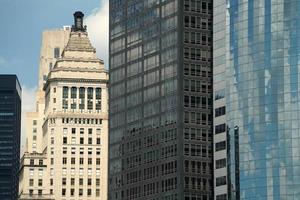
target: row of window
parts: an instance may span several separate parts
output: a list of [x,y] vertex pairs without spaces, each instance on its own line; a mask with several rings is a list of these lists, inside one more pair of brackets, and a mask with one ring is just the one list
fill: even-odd
[[196,80],[194,80],[184,79],[184,91],[187,91],[201,93],[211,93],[212,87],[209,83],[208,85],[207,82]]
[[[96,182],[94,183],[96,186],[100,186],[100,179],[98,178],[94,179],[90,178],[87,178],[86,181],[86,185],[90,186],[93,185],[93,182]],[[84,184],[84,179],[82,178],[78,178],[78,184],[79,186],[83,186]],[[68,178],[62,178],[62,184],[63,186],[67,185],[68,180],[66,179]],[[70,178],[70,185],[73,186],[75,185],[75,180],[77,179],[73,178]]]
[[[42,166],[43,164],[43,159],[30,159],[30,164],[31,166],[35,165],[39,165]],[[38,164],[37,162],[38,160]]]
[[93,124],[97,125],[102,124],[102,119],[85,118],[62,118],[62,123],[65,124]]
[[[76,195],[76,191],[73,187],[72,189],[71,187],[69,195],[72,196],[78,195],[79,196],[84,196],[84,190],[80,188],[79,187],[78,192]],[[87,189],[86,191],[86,195],[88,196],[92,196],[93,195],[92,191],[94,190],[91,189]],[[66,188],[62,188],[62,196],[67,196],[67,190]],[[95,196],[98,197],[100,196],[100,189],[96,189],[95,192]]]
[[203,61],[206,62],[206,61],[210,62],[212,57],[211,52],[212,51],[207,50],[202,49],[204,48],[185,47],[184,50],[184,58],[187,59],[199,61]]
[[184,98],[184,105],[185,107],[198,108],[206,109],[211,108],[212,103],[211,98],[207,97],[193,96],[189,96],[185,95]]
[[[79,129],[79,132],[81,135],[84,134],[85,130],[85,128],[69,128],[71,129],[71,134],[76,134],[77,130]],[[88,128],[87,131],[88,135],[92,135],[93,133],[93,128]],[[66,128],[63,128],[63,135],[68,135],[68,130],[70,129]],[[96,129],[96,134],[99,135],[101,134],[101,129],[99,128]],[[54,132],[54,129],[50,130]]]
[[[43,186],[43,179],[38,179],[38,183],[37,186]],[[29,179],[29,186],[34,186],[34,179]]]
[[208,174],[212,171],[212,167],[211,163],[204,162],[198,161],[185,160],[184,163],[184,169],[186,173],[191,173],[204,174]]
[[[82,175],[87,174],[89,176],[94,176],[92,175],[100,176],[100,168],[97,168],[94,173],[92,168],[84,169],[86,168],[80,168],[77,170],[74,168],[68,169],[64,167],[63,169],[62,167],[62,175],[65,176],[69,175],[76,176],[74,175],[79,174],[80,176],[84,176]],[[52,168],[50,168],[50,176],[54,176],[54,169]],[[51,185],[51,181],[50,179],[50,184],[52,187],[53,183],[53,181]],[[77,172],[78,170],[78,174]]]
[[195,156],[204,158],[207,157],[211,157],[212,155],[212,151],[210,147],[199,144],[184,144],[184,155],[187,156],[193,156],[191,157]]
[[[101,138],[96,138],[95,143],[93,143],[93,138],[88,138],[87,143],[84,142],[84,137],[80,137],[79,140],[79,144],[88,144],[90,145],[95,144],[100,145],[101,143]],[[68,141],[68,137],[63,137],[63,144],[69,144]],[[71,140],[71,144],[77,144],[76,139],[76,137],[72,137]],[[55,144],[54,143],[54,141],[55,140],[51,140],[51,144]],[[52,142],[53,141],[53,143]]]
[[[94,151],[95,153],[96,155],[100,155],[101,151],[101,148],[96,148],[96,152],[95,151],[95,149],[91,148],[87,148],[87,151],[86,151],[88,155],[92,155]],[[78,154],[78,150],[77,152],[78,148],[76,151],[76,147],[71,147],[71,149],[70,150],[72,155]],[[79,149],[79,153],[80,155],[84,155],[85,149],[84,151],[84,147],[80,147]],[[63,154],[68,154],[68,147],[63,147]],[[51,151],[50,154],[53,155],[54,155],[54,147],[51,147]],[[54,141],[54,138],[53,139]]]
[[[63,157],[62,160],[62,164],[64,165],[68,164],[68,158],[67,157]],[[87,158],[87,163],[88,165],[92,165],[93,163],[93,159],[91,158]],[[76,158],[72,157],[73,158],[69,159],[70,160],[70,164],[76,164]],[[79,164],[82,165],[84,165],[85,161],[84,163],[84,158],[79,158],[78,161],[79,159]],[[100,158],[96,158],[95,161],[96,159],[96,165],[100,165]]]
[[88,87],[87,89],[83,87],[77,88],[79,87],[70,87],[64,86],[63,89],[63,93],[62,97],[64,98],[68,98],[75,99],[78,97],[80,99],[85,99],[85,96],[87,96],[87,99],[94,99],[94,94],[96,100],[101,100],[101,88],[96,88]]
[[184,18],[184,26],[187,28],[195,28],[203,30],[212,30],[212,21],[213,20],[202,17],[194,16],[187,16],[187,14]]
[[212,3],[206,1],[200,0],[184,0],[184,10],[186,11],[200,13],[204,14],[209,13],[207,14],[212,14],[213,10],[212,5]]
[[187,177],[185,177],[184,180],[184,188],[187,189],[198,190],[202,190],[200,191],[207,190],[205,191],[209,190],[210,187],[209,186],[211,185],[209,180],[206,178]]
[[184,138],[185,140],[189,140],[206,141],[211,141],[212,139],[211,134],[211,130],[209,130],[206,128],[185,128],[184,131]]
[[184,75],[191,76],[193,76],[200,77],[200,76],[204,78],[208,77],[208,78],[212,77],[212,73],[211,71],[207,71],[206,66],[207,65],[195,64],[191,64],[185,63],[184,66]]
[[194,124],[205,125],[209,125],[212,123],[211,116],[212,118],[211,114],[204,113],[200,112],[191,112],[185,111],[184,114],[184,123]]

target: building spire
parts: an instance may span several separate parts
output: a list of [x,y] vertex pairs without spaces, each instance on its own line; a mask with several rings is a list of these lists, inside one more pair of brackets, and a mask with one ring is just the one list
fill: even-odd
[[84,15],[81,11],[77,11],[73,14],[74,18],[74,25],[72,27],[72,31],[74,32],[79,31],[86,32],[86,26],[83,26],[83,19]]

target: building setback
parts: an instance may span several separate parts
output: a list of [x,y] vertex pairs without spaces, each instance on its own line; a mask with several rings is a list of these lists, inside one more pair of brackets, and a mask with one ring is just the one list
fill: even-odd
[[172,0],[110,0],[110,84],[109,167],[109,200],[125,199],[170,200],[204,200],[213,198],[212,114],[212,1]]
[[[32,152],[27,152],[23,155],[21,172],[23,180],[21,184],[23,189],[19,199],[40,199],[47,200],[60,199],[64,200],[71,199],[87,199],[94,200],[98,199],[107,200],[108,120],[108,73],[102,60],[97,58],[95,48],[91,45],[86,28],[83,24],[83,12],[74,12],[74,24],[70,32],[66,30],[47,35],[46,43],[50,41],[51,45],[48,49],[42,47],[41,55],[46,54],[41,59],[40,64],[39,87],[42,87],[43,91],[38,90],[38,96],[41,95],[37,112],[28,114],[29,127],[32,127],[32,133],[28,134],[28,149]],[[37,134],[33,134],[36,127]],[[39,137],[33,139],[38,133]],[[55,34],[58,38],[52,38]],[[65,31],[69,34],[68,38]]]
[[46,82],[49,72],[53,68],[55,63],[61,56],[61,52],[65,47],[69,39],[71,26],[64,26],[63,28],[44,31],[42,35],[42,42],[40,54],[38,87],[36,94],[36,111],[26,113],[25,120],[25,129],[26,137],[25,150],[20,162],[19,183],[19,200],[34,199],[44,199],[42,200],[54,199],[53,193],[51,195],[48,187],[47,160],[47,153],[46,155],[47,146],[43,132],[43,127],[45,115],[44,116],[45,102],[45,94],[43,87]]
[[214,133],[215,153],[215,200],[238,199],[300,199],[300,145],[299,88],[299,59],[300,52],[299,21],[300,15],[299,10],[300,2],[287,0],[269,1],[259,0],[255,1],[241,0],[219,0],[214,3],[214,121],[215,129]]
[[55,199],[89,199],[93,200],[97,199],[106,200],[107,194],[107,172],[108,142],[108,72],[105,70],[103,61],[96,57],[96,50],[91,44],[89,40],[86,28],[83,24],[83,12],[74,12],[74,25],[71,30],[69,40],[66,46],[62,52],[62,57],[57,60],[53,68],[50,72],[44,87],[45,93],[45,121],[43,127],[43,134],[47,135],[47,158],[49,187],[50,193],[54,194]]
[[0,75],[0,178],[0,199],[7,200],[16,200],[18,196],[18,186],[19,182],[18,173],[19,169],[20,149],[20,142],[21,120],[21,89],[20,84],[16,75]]

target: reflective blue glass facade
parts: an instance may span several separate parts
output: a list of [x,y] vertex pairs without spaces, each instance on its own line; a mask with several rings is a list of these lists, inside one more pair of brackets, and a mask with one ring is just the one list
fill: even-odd
[[[227,126],[227,132],[223,138],[227,143],[227,149],[223,156],[227,157],[228,169],[223,171],[227,176],[227,183],[228,198],[245,199],[300,199],[300,115],[299,111],[300,105],[299,81],[300,77],[299,69],[300,59],[300,0],[228,0],[214,2],[214,61],[215,107],[226,106],[226,117],[220,120],[215,116],[217,123],[225,122]],[[219,92],[225,88],[225,94],[223,100],[219,98]],[[221,199],[221,192],[217,193],[219,187],[215,186],[217,198]],[[219,136],[215,133],[216,140],[221,140]],[[219,169],[218,174],[223,173]]]

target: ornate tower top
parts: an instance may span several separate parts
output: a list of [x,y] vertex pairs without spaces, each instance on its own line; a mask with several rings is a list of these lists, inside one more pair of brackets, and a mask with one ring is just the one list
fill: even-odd
[[86,26],[83,26],[83,19],[84,15],[81,11],[77,11],[73,14],[74,16],[74,25],[72,27],[72,31],[80,31],[85,32],[86,30]]

